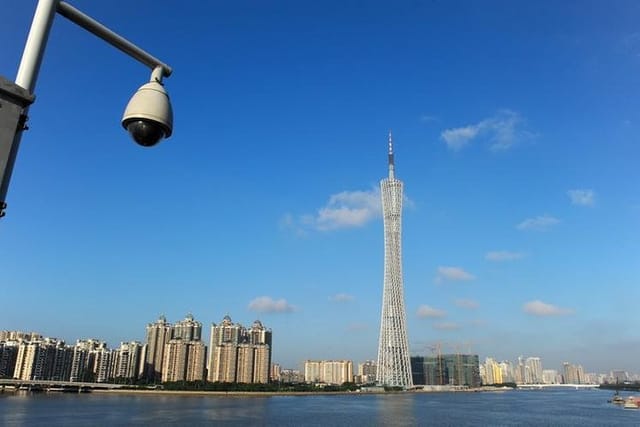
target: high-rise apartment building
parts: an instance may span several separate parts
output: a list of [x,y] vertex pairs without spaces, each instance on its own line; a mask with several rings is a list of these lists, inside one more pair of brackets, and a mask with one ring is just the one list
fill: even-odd
[[164,354],[165,346],[171,338],[172,328],[164,316],[160,316],[158,320],[154,323],[148,324],[146,328],[146,343],[144,363],[144,377],[150,381],[161,381],[162,375],[162,366],[164,359]]
[[346,382],[353,382],[353,363],[349,360],[321,360],[319,361],[307,360],[304,365],[305,369],[305,382],[314,384],[316,383],[334,385],[340,385]]
[[248,342],[251,347],[253,352],[252,383],[268,383],[270,378],[271,359],[272,349],[272,331],[264,326],[259,320],[256,320],[248,331]]
[[219,325],[212,323],[209,349],[210,353],[208,364],[208,381],[213,382],[236,382],[237,351],[244,328],[239,324],[234,324],[227,314]]
[[191,341],[188,347],[186,377],[186,381],[205,381],[205,371],[207,356],[207,349],[205,344],[201,341]]
[[212,324],[211,330],[210,351],[208,366],[208,380],[212,382],[268,383],[270,377],[272,333],[270,329],[264,327],[260,321],[255,321],[248,330],[239,324],[234,324],[229,316],[225,316],[220,325]]
[[73,352],[70,373],[70,381],[74,382],[95,381],[99,377],[102,381],[106,381],[110,373],[108,369],[110,362],[107,347],[105,342],[94,339],[88,339],[86,340],[78,340],[73,348]]
[[68,381],[70,376],[71,363],[72,359],[72,350],[61,341],[54,338],[42,338],[38,335],[37,339],[31,340],[25,340],[21,338],[19,342],[12,342],[12,349],[15,349],[15,361],[13,365],[13,378],[28,380],[55,380]]
[[557,384],[561,382],[558,379],[559,376],[557,370],[549,369],[544,369],[542,373],[542,378],[543,384]]
[[173,332],[171,338],[174,339],[180,339],[184,341],[201,341],[202,324],[199,322],[194,320],[193,314],[188,314],[184,320],[178,322],[173,325]]
[[135,379],[139,376],[140,366],[142,363],[141,355],[143,345],[139,342],[133,341],[131,342],[121,342],[119,348],[113,350],[113,354],[111,362],[112,367],[111,368],[112,376],[117,379]]
[[102,345],[91,351],[91,358],[93,363],[92,367],[93,379],[96,382],[107,382],[112,377],[112,373],[111,369],[112,365],[111,361],[113,352],[106,347],[106,343],[102,343]]
[[362,363],[358,364],[358,377],[356,381],[363,384],[367,384],[374,383],[376,379],[377,365],[375,361],[370,360]]
[[12,378],[15,369],[19,345],[18,341],[0,341],[0,378]]
[[525,362],[525,365],[527,369],[528,377],[526,383],[531,384],[543,384],[542,372],[543,372],[541,360],[539,357],[528,357]]
[[486,385],[498,384],[502,384],[504,381],[500,364],[496,362],[493,358],[486,358],[483,367],[482,372],[484,372],[484,376],[482,378],[482,383]]
[[409,388],[413,386],[407,334],[403,284],[401,246],[401,223],[403,196],[403,182],[395,178],[395,171],[392,136],[390,132],[389,137],[388,163],[389,171],[388,178],[383,179],[380,184],[382,201],[385,251],[384,258],[384,279],[383,296],[378,354],[377,382],[382,385]]
[[563,378],[565,384],[582,384],[586,383],[584,371],[582,365],[574,365],[567,362],[563,362]]
[[204,379],[204,373],[206,354],[206,348],[201,340],[201,331],[202,327],[201,323],[194,320],[193,316],[189,314],[184,320],[176,323],[173,328],[171,338],[165,346],[162,373],[162,380],[171,382],[180,381],[200,381]]

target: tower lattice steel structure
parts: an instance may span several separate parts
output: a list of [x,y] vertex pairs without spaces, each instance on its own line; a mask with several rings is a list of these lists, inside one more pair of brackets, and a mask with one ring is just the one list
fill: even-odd
[[403,182],[395,178],[393,144],[392,136],[389,132],[389,149],[388,153],[389,177],[380,181],[384,224],[384,242],[385,246],[384,267],[384,285],[378,355],[377,380],[378,384],[406,388],[412,387],[411,369],[407,335],[405,306],[404,301],[401,248],[401,224],[403,193]]

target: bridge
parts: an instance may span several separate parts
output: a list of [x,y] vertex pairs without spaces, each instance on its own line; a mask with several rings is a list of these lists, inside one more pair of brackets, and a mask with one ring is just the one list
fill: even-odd
[[518,384],[516,387],[519,389],[529,390],[546,389],[595,389],[599,388],[599,384]]
[[79,392],[97,389],[117,389],[129,386],[131,386],[126,384],[101,383],[91,382],[75,382],[67,381],[45,380],[31,380],[9,379],[0,379],[0,389],[4,390],[7,387],[11,387],[17,390],[45,390],[68,391],[75,391]]

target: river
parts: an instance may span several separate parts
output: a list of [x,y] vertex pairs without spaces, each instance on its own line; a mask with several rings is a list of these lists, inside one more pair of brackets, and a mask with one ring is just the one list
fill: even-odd
[[416,393],[381,395],[352,394],[348,395],[265,396],[251,397],[107,394],[103,393],[70,394],[66,393],[0,393],[0,425],[7,426],[197,426],[201,425],[256,426],[582,426],[640,426],[640,410],[625,410],[606,401],[612,397],[612,392],[601,390],[569,390],[517,391],[510,390],[505,392],[449,393]]

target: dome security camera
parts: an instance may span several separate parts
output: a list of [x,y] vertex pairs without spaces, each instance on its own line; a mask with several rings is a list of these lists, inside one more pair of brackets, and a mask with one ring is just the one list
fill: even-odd
[[122,125],[131,135],[135,142],[142,146],[148,147],[156,145],[161,139],[171,137],[173,125],[173,114],[169,98],[167,93],[159,79],[153,78],[150,82],[145,84],[138,89],[129,102],[125,110],[122,120]]

